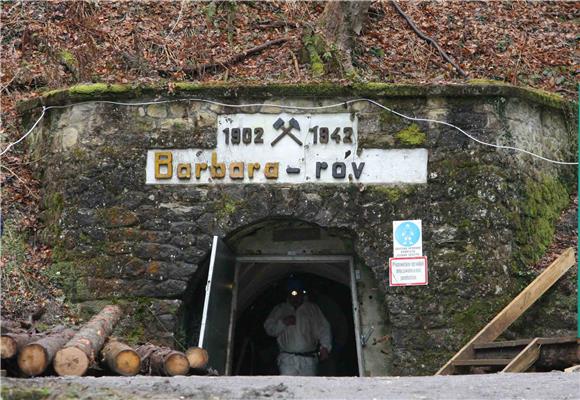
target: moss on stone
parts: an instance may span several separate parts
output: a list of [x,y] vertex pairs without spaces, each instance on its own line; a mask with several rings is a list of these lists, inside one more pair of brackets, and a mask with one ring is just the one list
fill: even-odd
[[555,224],[561,212],[569,202],[569,194],[565,186],[558,179],[548,175],[544,175],[538,181],[528,177],[525,183],[522,202],[520,208],[521,212],[512,215],[515,226],[515,239],[519,246],[518,257],[521,265],[515,271],[521,270],[525,271],[542,257],[551,241],[555,231]]
[[92,84],[86,84],[76,85],[68,89],[69,94],[76,94],[87,95],[109,93],[123,93],[128,92],[132,89],[130,85],[115,84],[96,83]]
[[401,117],[399,117],[393,113],[387,110],[382,110],[379,114],[379,122],[382,129],[387,129],[390,125],[401,122]]
[[126,209],[122,207],[115,206],[110,208],[104,209],[99,209],[97,213],[98,218],[108,227],[125,227],[137,225],[139,222],[137,215],[133,212]]
[[476,298],[471,300],[468,307],[462,312],[458,313],[453,316],[453,327],[457,330],[465,337],[471,337],[485,326],[504,306],[508,304],[511,299],[510,296],[502,296],[491,298]]
[[72,53],[67,50],[62,50],[60,53],[60,57],[62,61],[68,64],[75,63],[76,63],[76,59]]
[[238,208],[244,204],[244,200],[238,200],[234,199],[227,194],[224,193],[220,199],[214,203],[215,210],[217,218],[223,219],[228,217],[234,214],[238,209]]
[[401,144],[409,146],[418,146],[422,145],[426,142],[427,136],[426,134],[422,132],[417,124],[414,123],[401,130],[395,134],[395,137]]
[[1,393],[3,399],[22,400],[43,400],[53,396],[53,392],[48,388],[38,388],[26,386],[20,387],[8,387],[5,385],[2,386]]
[[64,199],[62,193],[54,192],[44,197],[43,202],[43,207],[44,209],[41,214],[42,219],[45,226],[40,236],[42,241],[49,243],[54,243],[58,239],[61,229],[58,222],[62,213],[64,205]]
[[478,78],[474,79],[470,79],[466,82],[470,85],[480,86],[483,85],[495,85],[508,86],[512,86],[504,81],[481,78]]
[[48,268],[44,269],[42,273],[54,284],[60,288],[68,301],[76,302],[78,299],[83,297],[82,294],[86,292],[86,284],[84,278],[80,276],[79,269],[75,262],[67,261],[57,262],[51,264]]
[[62,50],[59,54],[60,59],[61,63],[65,65],[75,76],[78,80],[78,70],[77,65],[78,63],[75,57],[70,51],[66,50]]
[[405,190],[399,187],[394,187],[379,185],[369,186],[370,191],[378,194],[383,197],[386,197],[390,202],[394,203],[398,201],[406,192]]
[[204,87],[204,85],[198,83],[192,82],[177,82],[173,85],[176,90],[187,91],[195,91],[200,89]]
[[146,85],[128,85],[100,83],[74,86],[68,89],[54,90],[47,92],[40,98],[19,102],[17,106],[19,112],[24,113],[42,105],[57,105],[78,100],[86,101],[89,97],[95,100],[129,99],[145,96],[173,96],[166,88],[170,86],[175,89],[175,93],[186,92],[200,96],[212,96],[231,99],[242,97],[264,99],[280,96],[287,97],[364,97],[368,98],[391,97],[425,97],[429,96],[446,97],[476,96],[495,97],[517,97],[564,110],[574,108],[575,103],[567,101],[557,95],[525,87],[519,87],[495,81],[476,81],[461,85],[396,84],[379,82],[352,83],[348,85],[325,82],[321,83],[291,84],[271,84],[267,85],[215,83],[203,84],[188,82],[167,83],[163,81]]

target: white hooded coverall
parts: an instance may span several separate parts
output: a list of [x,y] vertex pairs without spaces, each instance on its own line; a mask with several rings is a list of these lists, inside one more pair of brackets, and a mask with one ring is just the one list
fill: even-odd
[[[281,303],[274,308],[264,323],[264,327],[268,335],[276,337],[280,351],[278,358],[278,365],[281,375],[316,376],[318,361],[317,357],[296,355],[290,353],[300,353],[317,352],[319,343],[331,352],[332,341],[330,325],[320,309],[316,304],[310,302],[306,300],[296,309],[288,302]],[[297,324],[288,326],[284,324],[283,319],[288,316],[295,316]]]

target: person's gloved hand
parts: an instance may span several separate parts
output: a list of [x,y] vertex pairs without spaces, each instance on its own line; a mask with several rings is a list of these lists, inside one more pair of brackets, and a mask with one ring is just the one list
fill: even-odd
[[296,320],[295,316],[291,315],[287,316],[282,319],[283,323],[287,326],[294,325],[296,324]]
[[319,360],[322,361],[326,360],[329,356],[329,352],[327,348],[323,346],[321,346],[319,350]]

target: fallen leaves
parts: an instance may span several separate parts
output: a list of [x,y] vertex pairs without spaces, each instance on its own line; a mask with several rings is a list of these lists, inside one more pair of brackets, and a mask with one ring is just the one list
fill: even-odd
[[[129,83],[159,82],[158,70],[171,69],[168,81],[188,79],[185,71],[221,60],[230,60],[243,51],[283,37],[289,41],[237,61],[222,71],[201,73],[196,79],[201,82],[219,81],[242,82],[302,82],[314,80],[309,65],[300,57],[304,27],[315,27],[325,4],[317,2],[196,2],[185,1],[159,2],[18,2],[2,2],[0,32],[0,55],[3,67],[0,76],[2,122],[0,136],[4,142],[13,141],[25,131],[15,110],[16,100],[38,96],[40,92],[84,82]],[[576,99],[576,63],[575,52],[579,36],[577,24],[580,9],[575,2],[478,2],[449,1],[445,2],[401,2],[401,7],[425,33],[437,41],[449,56],[473,78],[496,79],[562,93],[566,97]],[[24,260],[9,272],[5,267],[13,259],[11,254],[2,253],[3,312],[21,313],[34,302],[60,296],[41,273],[50,261],[50,249],[33,242],[40,225],[38,221],[40,189],[28,166],[31,161],[19,146],[3,157],[0,178],[2,189],[2,218],[11,221],[33,239],[23,248]],[[372,6],[369,20],[358,39],[354,60],[361,78],[370,81],[437,83],[461,81],[454,70],[428,45],[413,32],[389,2],[375,2]],[[344,82],[339,71],[325,76],[328,81]],[[558,236],[560,243],[574,242],[572,237]]]

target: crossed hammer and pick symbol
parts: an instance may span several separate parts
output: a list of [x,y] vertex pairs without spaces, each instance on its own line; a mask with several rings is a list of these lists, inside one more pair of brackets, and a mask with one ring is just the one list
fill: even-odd
[[293,139],[293,140],[302,147],[303,143],[290,131],[293,129],[300,131],[300,125],[296,119],[292,118],[288,121],[289,126],[284,128],[285,122],[282,118],[278,118],[273,125],[274,129],[278,129],[282,128],[282,133],[272,141],[271,146],[273,146],[279,142],[283,137],[287,135]]

